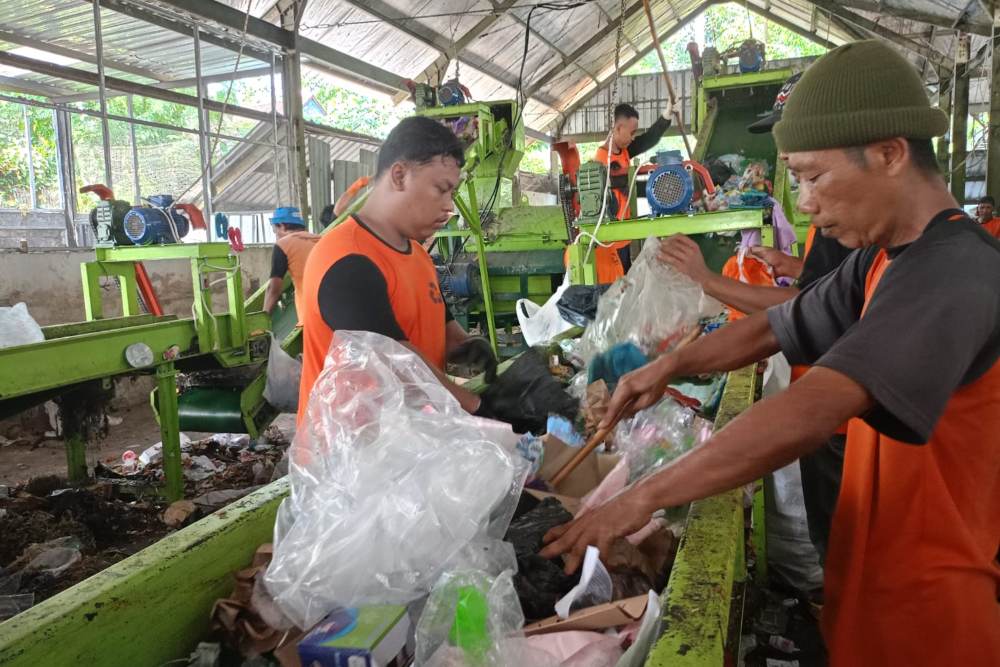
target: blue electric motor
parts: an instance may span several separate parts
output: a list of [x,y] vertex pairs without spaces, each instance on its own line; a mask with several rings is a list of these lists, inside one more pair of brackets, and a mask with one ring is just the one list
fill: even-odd
[[[178,209],[173,207],[173,197],[169,195],[153,195],[146,199],[152,206],[134,206],[124,217],[124,233],[136,245],[169,244],[177,242],[189,233],[190,225],[187,217]],[[173,226],[168,218],[168,214],[172,220]],[[173,231],[176,230],[176,239]]]
[[646,186],[646,198],[654,215],[665,215],[679,213],[687,210],[694,194],[694,187],[692,178],[684,164],[679,151],[662,151],[657,154],[656,162],[657,167],[650,176]]
[[442,106],[451,106],[461,104],[465,102],[465,95],[462,88],[457,79],[453,79],[442,84],[438,89],[437,93],[438,103]]

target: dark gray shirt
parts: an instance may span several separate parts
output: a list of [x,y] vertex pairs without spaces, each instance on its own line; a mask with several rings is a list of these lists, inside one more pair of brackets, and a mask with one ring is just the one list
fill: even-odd
[[957,210],[948,210],[936,215],[920,238],[910,244],[887,251],[892,260],[875,290],[863,318],[865,280],[878,248],[857,249],[837,269],[814,283],[796,298],[767,310],[769,321],[783,351],[791,364],[813,364],[839,371],[868,389],[877,406],[863,419],[884,435],[909,443],[926,443],[953,392],[989,371],[1000,355],[1000,242]]

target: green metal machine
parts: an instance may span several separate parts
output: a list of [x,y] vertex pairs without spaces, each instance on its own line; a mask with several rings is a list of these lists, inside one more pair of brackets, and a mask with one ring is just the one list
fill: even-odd
[[[167,498],[174,501],[183,495],[180,443],[180,431],[246,432],[255,438],[276,414],[263,398],[271,330],[292,354],[300,343],[296,336],[286,337],[296,322],[293,308],[273,322],[261,309],[263,290],[244,301],[239,258],[225,242],[95,248],[95,260],[81,265],[86,322],[43,327],[44,342],[0,349],[0,416],[10,416],[44,400],[61,396],[69,481],[77,484],[87,479],[86,443],[95,433],[95,418],[104,407],[94,398],[109,390],[111,378],[129,374],[154,375],[157,383],[151,400],[161,428]],[[190,262],[193,296],[192,317],[146,315],[140,310],[136,263],[183,258]],[[123,316],[105,317],[100,280],[105,276],[116,277],[120,286]],[[225,309],[214,306],[212,286],[217,282],[225,282]],[[186,390],[178,392],[178,371],[188,379]]]

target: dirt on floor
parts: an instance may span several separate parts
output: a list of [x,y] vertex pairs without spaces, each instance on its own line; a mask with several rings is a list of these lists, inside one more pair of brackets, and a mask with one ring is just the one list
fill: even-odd
[[123,422],[111,426],[109,437],[88,449],[88,466],[94,477],[85,485],[71,488],[65,480],[66,464],[63,441],[54,439],[19,439],[0,447],[0,570],[0,620],[28,608],[152,544],[172,532],[228,504],[279,475],[275,471],[294,432],[294,417],[284,415],[256,441],[236,434],[186,434],[182,450],[185,479],[185,498],[194,501],[181,516],[164,514],[169,506],[161,496],[163,477],[162,462],[153,455],[153,462],[136,472],[122,468],[122,453],[130,449],[138,456],[160,441],[159,429],[148,410],[137,408],[120,414]]

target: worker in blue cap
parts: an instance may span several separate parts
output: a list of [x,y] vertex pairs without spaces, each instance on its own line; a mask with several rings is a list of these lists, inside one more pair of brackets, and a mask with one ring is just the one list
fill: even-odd
[[271,221],[276,239],[272,257],[272,266],[263,306],[264,312],[271,313],[279,301],[283,288],[285,273],[290,274],[295,294],[296,310],[300,318],[303,311],[300,302],[300,290],[307,258],[319,240],[320,236],[307,231],[305,222],[301,216],[298,207],[276,207]]

